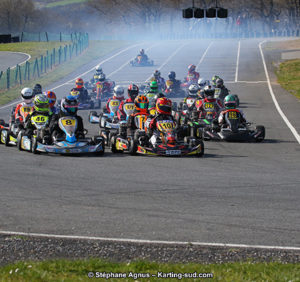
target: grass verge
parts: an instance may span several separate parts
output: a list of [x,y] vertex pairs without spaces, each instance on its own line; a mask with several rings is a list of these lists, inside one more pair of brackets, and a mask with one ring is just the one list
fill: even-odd
[[295,96],[299,99],[300,99],[300,59],[295,59],[297,60],[289,60],[284,62],[279,65],[279,67],[276,72],[277,78],[278,83],[285,89]]
[[[96,259],[90,259],[88,260],[57,260],[38,262],[20,262],[2,267],[0,269],[0,281],[100,281],[95,277],[92,279],[88,278],[88,273],[93,271],[93,275],[99,275],[95,272],[104,273],[107,275],[122,273],[127,276],[124,278],[113,278],[111,275],[109,281],[173,281],[177,280],[188,281],[200,281],[192,276],[185,278],[183,275],[180,280],[180,275],[184,273],[198,275],[202,273],[208,274],[213,273],[213,280],[224,281],[299,281],[300,273],[300,264],[264,263],[253,263],[249,262],[239,263],[213,264],[178,264],[137,261],[126,263],[117,263]],[[165,274],[170,276],[165,278],[161,277]],[[139,276],[143,273],[144,277]],[[201,279],[203,281],[208,279]]]
[[59,6],[63,6],[73,4],[83,3],[89,1],[87,0],[64,0],[60,1],[57,1],[50,3],[46,5],[46,8],[51,8]]
[[[7,91],[0,92],[0,105],[5,104],[19,97],[21,89],[25,87],[32,87],[37,82],[41,84],[45,90],[48,84],[50,84],[58,80],[74,71],[77,68],[94,60],[111,52],[116,49],[129,44],[129,42],[123,41],[90,41],[90,47],[77,57],[73,58],[73,59],[55,67],[52,71],[42,75],[40,78],[23,83],[21,86],[17,86]],[[29,53],[32,57],[32,61],[37,56],[36,54],[40,55],[44,53],[48,50],[54,48],[54,42],[44,43],[34,42],[29,43],[18,43],[16,47],[14,46],[9,46],[5,47],[0,45],[2,48],[0,51],[17,51]],[[41,47],[45,45],[50,44],[47,49],[42,50]],[[62,43],[58,42],[58,46],[62,45]],[[11,44],[2,44],[5,45],[13,45]],[[27,48],[23,48],[23,46],[27,46]]]

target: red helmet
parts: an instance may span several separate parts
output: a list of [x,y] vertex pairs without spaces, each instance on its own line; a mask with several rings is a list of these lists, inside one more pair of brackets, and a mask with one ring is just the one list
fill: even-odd
[[191,63],[188,67],[188,72],[191,73],[189,72],[194,72],[196,68],[196,66],[192,64]]
[[133,100],[136,98],[139,93],[139,89],[137,85],[133,84],[130,84],[127,91],[128,92],[128,96]]
[[148,109],[149,102],[148,98],[144,95],[143,94],[138,96],[137,96],[134,101],[135,106],[135,110],[138,112],[145,113],[147,113]]
[[158,98],[156,102],[156,111],[160,114],[162,114],[171,115],[172,111],[172,101],[169,99],[165,97],[161,97],[163,98]]
[[49,101],[50,108],[54,107],[54,106],[56,102],[56,98],[57,100],[55,93],[51,91],[47,91],[46,93],[45,91],[45,95],[48,97]]
[[84,80],[83,82],[82,78],[77,78],[75,84],[76,84],[76,88],[83,88],[84,84]]

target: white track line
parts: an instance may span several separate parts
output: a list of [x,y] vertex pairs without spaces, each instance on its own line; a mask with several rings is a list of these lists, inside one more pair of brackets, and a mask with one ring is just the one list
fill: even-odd
[[203,54],[199,62],[196,67],[197,70],[198,68],[203,61],[205,56],[206,56],[207,53],[209,49],[213,43],[213,41],[211,41],[209,45]]
[[235,78],[235,82],[239,81],[238,80],[238,76],[239,64],[240,53],[240,49],[241,41],[239,41],[238,44],[237,58],[236,63],[236,67]]
[[[80,74],[74,78],[68,81],[49,90],[52,91],[63,86],[68,84],[78,77],[83,76],[92,71],[93,71],[98,64],[102,64],[108,61],[109,61],[119,55],[130,49],[135,48],[135,47],[140,45],[144,43],[140,43],[128,47],[124,49],[123,49],[117,53],[110,57],[102,61],[89,70],[81,74]],[[10,104],[0,107],[0,111],[1,110],[14,105],[20,102],[22,100],[18,100]]]
[[226,83],[231,83],[229,84],[237,83],[241,83],[256,84],[263,83],[267,83],[267,81],[226,81]]
[[[31,59],[31,55],[26,53],[20,52],[16,52],[4,51],[7,52],[11,53],[22,54],[28,56],[28,58],[24,61],[18,64],[19,65],[23,65],[24,64]],[[17,67],[15,66],[13,67],[10,68],[13,69]]]
[[151,244],[184,245],[204,246],[225,247],[249,248],[264,249],[289,250],[300,250],[300,247],[284,246],[257,245],[240,244],[222,243],[217,243],[195,242],[171,241],[151,240],[130,239],[112,238],[88,236],[62,235],[37,233],[18,232],[10,231],[0,231],[0,234],[5,235],[14,235],[23,236],[40,237],[51,238],[64,239],[68,239],[91,240],[98,240],[116,242],[138,243]]
[[[166,61],[164,61],[162,65],[161,64],[159,68],[157,68],[157,70],[161,70],[176,54],[184,47],[189,44],[187,43],[184,44],[179,47],[168,57]],[[149,79],[152,77],[152,73],[149,78],[148,76],[148,78],[144,81],[146,82],[150,80]]]
[[281,109],[275,96],[272,88],[268,72],[264,56],[262,49],[262,44],[266,42],[266,40],[263,41],[259,43],[259,47],[261,55],[264,68],[266,77],[267,79],[269,90],[271,96],[276,108],[278,112],[281,116],[284,121],[295,137],[299,144],[300,144],[300,137],[298,133]]

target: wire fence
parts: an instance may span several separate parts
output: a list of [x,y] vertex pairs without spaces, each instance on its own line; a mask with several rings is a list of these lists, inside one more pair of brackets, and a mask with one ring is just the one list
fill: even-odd
[[50,51],[47,51],[46,54],[42,54],[38,57],[32,59],[21,65],[17,64],[14,68],[9,68],[5,71],[0,71],[0,90],[6,90],[11,88],[17,85],[21,85],[25,82],[38,78],[42,75],[49,72],[55,67],[67,61],[69,61],[81,54],[89,45],[89,37],[87,33],[83,34],[72,35],[74,39],[70,44],[62,45],[58,48],[54,48]]

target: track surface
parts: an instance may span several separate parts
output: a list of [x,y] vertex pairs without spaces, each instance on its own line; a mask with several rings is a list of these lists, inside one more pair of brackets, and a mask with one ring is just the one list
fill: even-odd
[[0,51],[0,71],[6,71],[8,67],[14,67],[18,64],[22,63],[28,59],[29,57],[29,55],[21,53],[13,52]]
[[[289,246],[300,246],[299,187],[300,156],[298,143],[275,109],[266,83],[235,83],[236,76],[238,41],[231,40],[213,41],[201,41],[148,43],[143,46],[150,57],[156,62],[156,67],[133,68],[125,63],[135,56],[139,47],[131,49],[103,64],[103,68],[106,74],[114,73],[110,78],[124,85],[128,85],[130,81],[143,82],[150,76],[154,69],[160,68],[164,78],[170,70],[176,71],[178,78],[182,79],[189,63],[199,64],[200,75],[208,79],[215,74],[222,76],[228,88],[239,95],[242,107],[249,121],[265,125],[267,134],[265,143],[222,143],[206,142],[205,158],[164,158],[122,155],[113,155],[108,148],[104,157],[70,157],[41,155],[37,156],[0,145],[1,165],[0,230],[58,234],[158,240],[187,241]],[[258,82],[266,80],[257,40],[242,40],[238,68],[238,81]],[[299,133],[300,117],[299,104],[295,98],[286,94],[275,84],[275,94],[287,116]],[[88,111],[81,111],[90,134],[97,134],[98,128],[87,123]],[[73,84],[67,84],[55,90],[60,97],[68,93]],[[85,67],[50,88],[54,87],[86,71],[89,67]],[[0,109],[0,117],[8,116],[8,108]],[[91,78],[91,73],[82,78]]]

